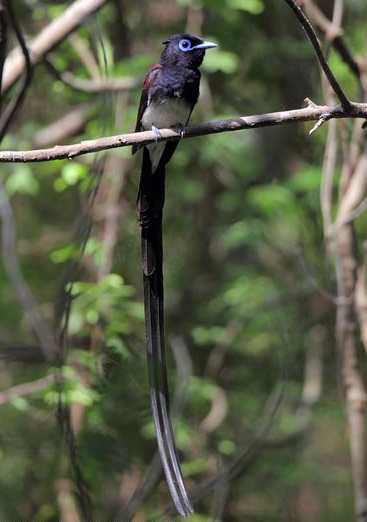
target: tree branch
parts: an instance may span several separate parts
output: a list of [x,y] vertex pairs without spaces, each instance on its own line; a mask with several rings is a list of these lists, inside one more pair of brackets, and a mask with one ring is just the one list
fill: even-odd
[[0,393],[0,406],[18,397],[22,397],[33,393],[41,390],[53,384],[55,378],[52,374],[37,380],[16,385],[1,392]]
[[[5,0],[6,9],[11,21],[12,25],[20,46],[20,51],[22,54],[22,58],[24,62],[25,72],[23,80],[19,90],[15,96],[11,100],[7,106],[0,120],[0,142],[2,141],[14,116],[21,105],[32,78],[32,68],[29,53],[16,17],[12,7],[11,1]],[[5,64],[3,73],[5,73]],[[4,81],[4,75],[3,77],[3,83]]]
[[[101,7],[108,0],[75,0],[59,17],[55,19],[46,27],[41,32],[33,41],[30,45],[30,57],[32,65],[38,63],[41,59],[45,55],[56,46],[73,31],[86,20],[85,19]],[[2,89],[4,93],[20,76],[24,68],[24,56],[20,49],[16,48],[11,52],[4,65]]]
[[[2,77],[3,73],[3,69],[5,60],[7,43],[7,31],[6,6],[6,0],[0,0],[0,90],[1,92]],[[0,114],[2,107],[2,97],[0,91]]]
[[[335,118],[358,118],[367,119],[367,104],[350,102],[348,110],[344,109],[339,105],[334,107],[311,105],[307,108],[234,118],[189,126],[184,129],[184,139],[199,136],[218,133],[251,129],[262,127],[280,125],[287,123],[291,123],[311,121],[318,121],[323,122]],[[98,139],[83,141],[77,144],[57,146],[47,149],[38,149],[26,151],[0,151],[0,162],[14,163],[51,161],[58,159],[71,159],[81,155],[105,150],[134,145],[147,145],[156,141],[155,134],[151,131],[104,137]],[[168,129],[160,129],[160,136],[159,141],[175,140],[181,137],[180,130]]]
[[300,22],[306,33],[313,47],[319,62],[330,84],[341,103],[344,110],[348,110],[350,106],[350,102],[340,86],[333,73],[327,63],[326,59],[323,54],[318,38],[312,26],[306,16],[294,0],[285,0]]
[[[306,10],[312,20],[321,30],[324,34],[327,41],[330,41],[334,48],[339,54],[341,58],[348,66],[350,70],[356,77],[360,83],[361,71],[357,62],[353,57],[345,43],[344,39],[342,37],[343,32],[341,28],[335,24],[335,21],[329,21],[326,17],[312,0],[307,0],[306,5]],[[338,4],[335,17],[340,17],[341,6]]]
[[137,79],[132,77],[108,78],[99,80],[79,78],[68,71],[59,72],[50,60],[45,60],[45,64],[48,69],[53,75],[67,86],[75,90],[90,94],[105,92],[116,92],[128,90],[137,87],[142,83],[140,78]]

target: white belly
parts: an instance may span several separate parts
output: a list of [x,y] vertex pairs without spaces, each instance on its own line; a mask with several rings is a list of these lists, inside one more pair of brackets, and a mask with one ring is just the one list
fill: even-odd
[[143,115],[141,123],[144,130],[151,130],[153,124],[156,128],[168,128],[187,124],[190,114],[190,107],[180,99],[176,98],[165,103],[158,104],[150,103],[147,107]]
[[[174,99],[165,103],[159,104],[150,103],[144,113],[141,121],[141,125],[144,130],[151,130],[153,125],[154,126],[159,129],[164,128],[177,127],[186,125],[190,116],[191,111],[187,104],[179,99]],[[156,170],[166,144],[165,143],[149,144],[147,147],[149,151],[152,165],[152,173]]]

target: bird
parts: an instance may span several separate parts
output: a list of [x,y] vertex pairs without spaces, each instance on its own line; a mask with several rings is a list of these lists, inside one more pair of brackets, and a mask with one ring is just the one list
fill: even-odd
[[[135,131],[152,130],[156,141],[143,147],[143,156],[136,208],[138,222],[141,229],[141,248],[143,276],[146,340],[151,405],[158,447],[167,483],[174,503],[178,512],[186,518],[193,510],[184,483],[178,458],[170,416],[164,333],[163,257],[162,232],[163,211],[165,196],[165,168],[175,151],[180,140],[159,143],[160,134],[159,129],[166,128],[176,128],[183,138],[186,126],[199,97],[200,73],[199,68],[202,63],[207,49],[216,48],[217,44],[188,33],[179,33],[173,35],[163,42],[164,48],[159,61],[149,69],[143,84]],[[132,150],[133,155],[140,147],[135,145]]]

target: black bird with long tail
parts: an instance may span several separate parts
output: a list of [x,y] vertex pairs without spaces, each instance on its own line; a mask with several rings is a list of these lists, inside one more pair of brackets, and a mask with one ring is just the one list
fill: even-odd
[[[202,40],[200,37],[185,33],[179,33],[172,36],[164,42],[165,48],[158,63],[151,67],[144,81],[137,120],[136,131],[152,130],[156,137],[156,143],[144,146],[139,190],[137,200],[137,213],[141,231],[141,241],[143,272],[145,317],[151,404],[159,450],[167,482],[175,505],[179,513],[186,517],[193,511],[184,484],[177,454],[169,412],[169,401],[165,351],[164,328],[163,281],[162,223],[165,194],[165,167],[178,145],[178,141],[174,141],[159,143],[159,128],[177,128],[183,134],[199,95],[200,74],[199,67],[202,63],[206,49],[217,47],[214,43]],[[134,154],[138,147],[133,147]]]

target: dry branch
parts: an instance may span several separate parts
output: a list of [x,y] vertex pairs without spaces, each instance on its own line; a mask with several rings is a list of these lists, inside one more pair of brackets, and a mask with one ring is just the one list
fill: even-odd
[[35,134],[32,140],[32,145],[35,147],[45,147],[50,146],[56,142],[65,142],[66,139],[82,130],[91,117],[90,109],[90,105],[84,104],[74,107],[60,118],[43,128]]
[[303,12],[294,0],[284,0],[292,10],[304,29],[313,47],[318,60],[331,86],[341,103],[342,107],[346,110],[350,107],[350,102],[338,82],[331,70],[322,51],[318,38],[312,26]]
[[[73,31],[86,20],[85,19],[101,7],[108,0],[77,0],[65,10],[62,15],[55,19],[46,27],[41,32],[33,41],[29,47],[30,58],[32,64],[36,64],[50,51],[55,47]],[[5,92],[19,77],[24,69],[24,57],[20,48],[15,48],[10,54],[4,64],[2,91]]]
[[333,21],[329,21],[316,4],[311,0],[306,0],[306,10],[312,20],[321,30],[324,34],[326,40],[331,42],[334,48],[339,54],[342,60],[347,64],[351,71],[356,77],[359,82],[360,80],[361,72],[358,64],[349,50],[342,36],[343,32],[339,23],[335,23],[334,18],[340,18],[341,14],[340,12],[341,8],[340,5],[337,14],[333,17]]
[[[6,9],[19,44],[21,56],[24,64],[25,73],[20,87],[18,91],[9,102],[0,119],[0,142],[2,141],[14,116],[19,109],[21,105],[31,81],[32,75],[32,66],[29,54],[22,32],[15,14],[10,0],[5,0]],[[4,66],[1,88],[3,89],[5,69],[5,64]],[[1,97],[3,97],[3,90],[1,93]]]
[[124,91],[139,86],[142,80],[130,77],[114,78],[109,78],[98,80],[79,78],[67,71],[58,74],[59,80],[69,87],[78,91],[90,94],[94,93]]
[[[240,117],[189,126],[185,128],[184,139],[199,136],[224,132],[235,131],[299,122],[314,121],[324,121],[335,118],[360,118],[367,119],[367,104],[351,103],[349,110],[345,110],[340,106],[333,107],[312,105],[306,108],[287,111],[269,113],[244,117]],[[84,141],[77,144],[58,146],[48,149],[38,149],[26,151],[0,151],[0,162],[40,162],[66,158],[70,159],[84,154],[133,145],[146,145],[157,141],[152,130],[138,133],[125,134]],[[172,129],[160,129],[161,141],[180,139],[180,131]]]
[[48,375],[37,380],[25,383],[19,384],[0,392],[0,406],[16,398],[25,396],[41,390],[53,384],[55,379],[54,375]]

